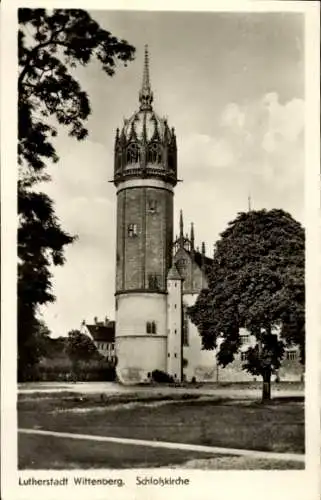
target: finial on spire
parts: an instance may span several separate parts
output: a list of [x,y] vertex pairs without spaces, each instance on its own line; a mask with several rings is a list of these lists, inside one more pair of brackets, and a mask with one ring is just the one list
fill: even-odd
[[149,58],[148,47],[146,44],[145,46],[144,67],[142,85],[141,89],[139,93],[140,109],[143,110],[152,110],[153,94],[151,90],[149,70]]
[[251,196],[249,193],[248,200],[248,211],[249,213],[252,209],[251,204]]

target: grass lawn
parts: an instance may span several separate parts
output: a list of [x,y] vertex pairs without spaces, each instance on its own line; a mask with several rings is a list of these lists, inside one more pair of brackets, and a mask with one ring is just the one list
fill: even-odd
[[109,443],[81,441],[56,437],[18,434],[19,458],[18,469],[53,469],[57,470],[62,469],[96,469],[151,468],[156,468],[160,467],[216,470],[233,469],[240,470],[277,469],[281,470],[296,469],[302,469],[304,464],[285,461],[254,459],[248,457],[218,456],[198,452],[175,450]]
[[180,450],[171,450],[123,444],[107,443],[60,438],[50,436],[28,435],[18,433],[19,461],[19,469],[61,469],[122,468],[139,468],[168,466],[170,464],[182,464],[191,459],[208,458],[212,456],[208,454],[196,452],[188,452]]
[[[155,440],[279,452],[304,452],[304,399],[296,398],[273,399],[269,404],[261,404],[252,400],[235,400],[195,397],[188,401],[182,394],[171,402],[160,396],[155,396],[154,401],[135,395],[113,397],[106,400],[98,395],[71,396],[46,394],[37,398],[20,394],[18,404],[18,424],[20,428],[31,428],[85,434]],[[159,466],[173,464],[182,464],[190,460],[203,457],[183,451],[144,448],[125,445],[68,440],[38,436],[19,435],[19,463],[22,468],[45,467],[46,462],[54,468],[82,467],[132,467]],[[227,463],[231,464],[231,457],[226,457],[218,468],[224,468]],[[239,457],[237,467],[243,464]]]

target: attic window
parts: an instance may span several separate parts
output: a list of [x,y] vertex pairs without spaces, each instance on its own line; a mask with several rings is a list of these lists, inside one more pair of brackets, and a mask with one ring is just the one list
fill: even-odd
[[179,271],[181,271],[186,267],[187,263],[187,259],[183,258],[179,259],[176,263],[176,265]]

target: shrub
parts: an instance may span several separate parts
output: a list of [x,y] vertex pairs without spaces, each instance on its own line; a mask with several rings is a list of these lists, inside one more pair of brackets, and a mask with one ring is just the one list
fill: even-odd
[[174,378],[167,373],[163,371],[159,370],[154,370],[152,373],[152,379],[154,382],[161,383],[172,383],[174,382]]
[[39,381],[114,381],[116,377],[115,371],[115,367],[111,364],[105,361],[97,360],[92,360],[87,362],[83,361],[80,361],[76,363],[71,362],[68,358],[62,359],[57,358],[55,359],[44,359],[38,364],[37,379]]

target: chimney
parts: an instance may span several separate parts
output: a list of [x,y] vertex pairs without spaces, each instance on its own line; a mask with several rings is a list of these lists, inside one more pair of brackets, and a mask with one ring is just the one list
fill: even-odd
[[98,318],[96,315],[94,318],[94,324],[97,325],[98,323]]
[[105,325],[106,327],[109,323],[109,320],[107,316],[105,316]]

